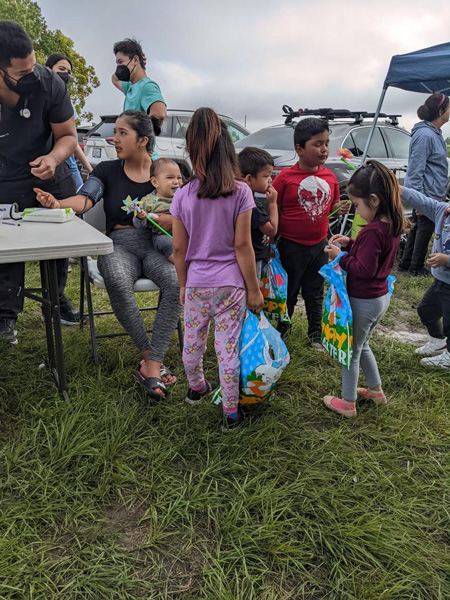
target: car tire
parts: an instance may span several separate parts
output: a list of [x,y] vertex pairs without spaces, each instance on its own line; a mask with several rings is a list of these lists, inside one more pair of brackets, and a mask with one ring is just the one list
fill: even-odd
[[[352,227],[355,214],[355,210],[353,204],[346,220],[344,216],[335,215],[330,218],[329,227],[329,234],[332,235],[340,234],[344,222],[345,220],[345,226],[342,234],[350,237],[351,235]],[[346,188],[340,188],[340,200],[349,200],[347,193]]]

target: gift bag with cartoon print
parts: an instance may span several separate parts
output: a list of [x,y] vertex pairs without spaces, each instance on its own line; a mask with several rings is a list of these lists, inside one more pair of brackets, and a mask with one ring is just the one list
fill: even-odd
[[322,323],[322,333],[321,338],[322,344],[331,357],[347,368],[349,368],[352,356],[353,336],[353,319],[351,306],[346,287],[345,272],[339,265],[339,261],[344,253],[341,253],[336,259],[325,265],[319,270],[319,274],[330,284],[325,298]]
[[[259,316],[247,311],[240,337],[240,393],[239,404],[254,404],[270,398],[281,375],[290,360],[289,352],[280,335],[261,312]],[[212,400],[218,405],[221,401],[221,387],[214,392]]]
[[261,292],[264,298],[263,311],[268,318],[277,321],[286,322],[290,322],[287,310],[287,274],[281,263],[279,252],[276,246],[270,245],[274,255],[268,262],[262,261],[261,270],[259,277]]

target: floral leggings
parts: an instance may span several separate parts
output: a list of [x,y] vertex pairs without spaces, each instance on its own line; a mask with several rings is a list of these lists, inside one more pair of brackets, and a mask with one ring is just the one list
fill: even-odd
[[223,405],[224,414],[231,414],[236,412],[239,398],[239,377],[240,373],[239,350],[239,338],[246,311],[246,293],[244,289],[230,286],[225,287],[207,288],[190,287],[186,288],[184,317],[185,327],[183,357],[183,362],[190,387],[194,390],[200,390],[204,388],[205,382],[203,371],[203,357],[206,347],[210,321],[214,318],[215,328],[215,350],[219,365],[219,378],[222,389]]

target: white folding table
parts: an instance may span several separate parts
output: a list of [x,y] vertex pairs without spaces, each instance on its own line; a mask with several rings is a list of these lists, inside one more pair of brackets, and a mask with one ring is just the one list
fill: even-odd
[[0,264],[35,261],[40,261],[41,289],[17,289],[9,288],[10,294],[21,294],[42,304],[46,331],[48,355],[48,364],[58,389],[67,402],[68,400],[60,317],[59,297],[56,264],[55,260],[71,257],[80,257],[109,254],[113,252],[113,244],[111,239],[101,233],[79,218],[63,223],[32,222],[5,220],[0,225]]

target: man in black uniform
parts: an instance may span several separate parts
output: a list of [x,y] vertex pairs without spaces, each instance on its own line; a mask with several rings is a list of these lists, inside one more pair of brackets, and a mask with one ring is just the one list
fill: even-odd
[[[58,199],[63,199],[76,193],[74,182],[65,161],[75,150],[77,139],[72,107],[64,82],[49,69],[37,64],[31,41],[21,26],[11,21],[0,21],[0,203],[7,204],[17,202],[21,211],[26,207],[38,206],[33,188],[38,187],[52,193]],[[16,293],[24,286],[24,263],[0,264],[0,338],[17,344],[15,325],[18,315],[23,309],[23,295]],[[61,310],[61,323],[66,324],[76,324],[79,320],[79,315],[64,295],[64,288],[67,277],[67,259],[58,261],[58,276]]]

